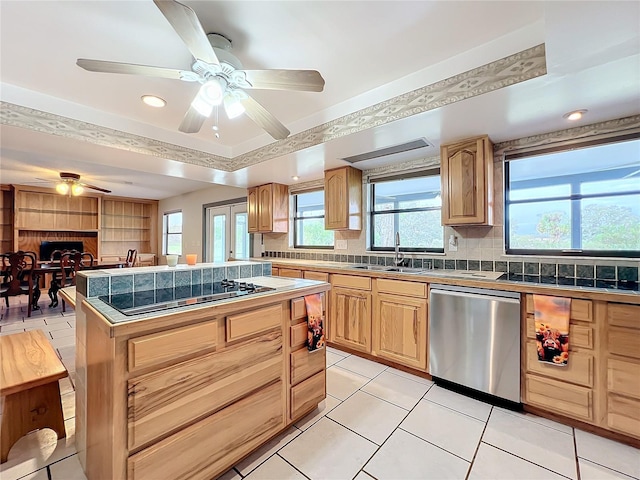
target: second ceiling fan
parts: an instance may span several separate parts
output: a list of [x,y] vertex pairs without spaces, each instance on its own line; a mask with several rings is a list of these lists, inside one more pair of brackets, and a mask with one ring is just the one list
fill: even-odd
[[219,34],[206,34],[194,10],[174,0],[154,0],[155,4],[184,42],[195,60],[190,71],[151,66],[87,59],[77,59],[77,65],[87,70],[96,72],[134,74],[175,79],[191,82],[199,82],[201,86],[179,127],[180,132],[193,133],[198,132],[215,107],[222,104],[229,118],[234,118],[244,113],[277,140],[286,138],[290,133],[288,129],[260,104],[247,93],[244,89],[256,89],[310,91],[319,92],[323,90],[325,82],[320,73],[314,70],[244,70],[238,59],[230,53],[231,41]]

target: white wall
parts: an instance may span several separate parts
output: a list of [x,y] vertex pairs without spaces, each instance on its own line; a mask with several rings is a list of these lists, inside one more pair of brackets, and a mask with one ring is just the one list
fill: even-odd
[[185,254],[190,253],[197,253],[199,262],[203,262],[203,248],[202,244],[203,224],[203,205],[217,202],[246,197],[247,189],[220,185],[213,185],[208,188],[160,200],[158,207],[159,242],[158,249],[159,255],[158,264],[166,264],[162,250],[162,219],[165,212],[181,210],[183,214],[183,251],[179,263],[186,263]]

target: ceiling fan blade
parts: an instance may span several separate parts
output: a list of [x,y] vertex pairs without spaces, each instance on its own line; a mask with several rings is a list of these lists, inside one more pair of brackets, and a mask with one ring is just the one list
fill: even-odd
[[108,73],[131,74],[142,75],[175,79],[181,79],[181,70],[142,65],[106,61],[87,59],[77,59],[77,65],[86,70],[96,72]]
[[245,95],[247,97],[240,100],[245,110],[246,115],[254,121],[258,125],[270,134],[276,140],[287,138],[290,132],[285,126],[270,113],[265,108],[249,95]]
[[319,72],[314,70],[275,70],[242,70],[246,75],[247,80],[252,86],[245,88],[280,90],[285,90],[308,91],[320,92],[324,89],[325,81]]
[[154,0],[154,2],[168,21],[184,42],[194,58],[212,64],[219,64],[217,57],[197,16],[193,9],[174,0]]
[[102,192],[107,193],[111,193],[111,191],[106,189],[88,184],[81,182],[80,185],[82,185],[84,187]]
[[181,123],[179,127],[179,131],[186,133],[195,133],[199,132],[203,124],[207,117],[202,115],[192,106],[190,106]]

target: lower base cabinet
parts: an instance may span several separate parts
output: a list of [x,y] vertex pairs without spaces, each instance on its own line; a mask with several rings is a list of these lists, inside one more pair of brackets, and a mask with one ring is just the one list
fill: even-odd
[[371,353],[371,313],[372,295],[368,291],[335,287],[331,291],[330,305],[331,311],[329,329],[332,342],[349,348],[367,353]]
[[421,370],[426,370],[427,362],[427,300],[397,295],[379,293],[376,297],[373,321],[373,355]]

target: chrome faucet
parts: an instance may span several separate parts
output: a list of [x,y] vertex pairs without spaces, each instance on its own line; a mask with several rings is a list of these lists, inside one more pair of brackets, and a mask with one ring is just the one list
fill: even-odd
[[400,245],[400,237],[399,232],[396,232],[395,237],[395,251],[394,262],[396,266],[400,266],[403,262],[404,258],[404,254],[399,251]]

